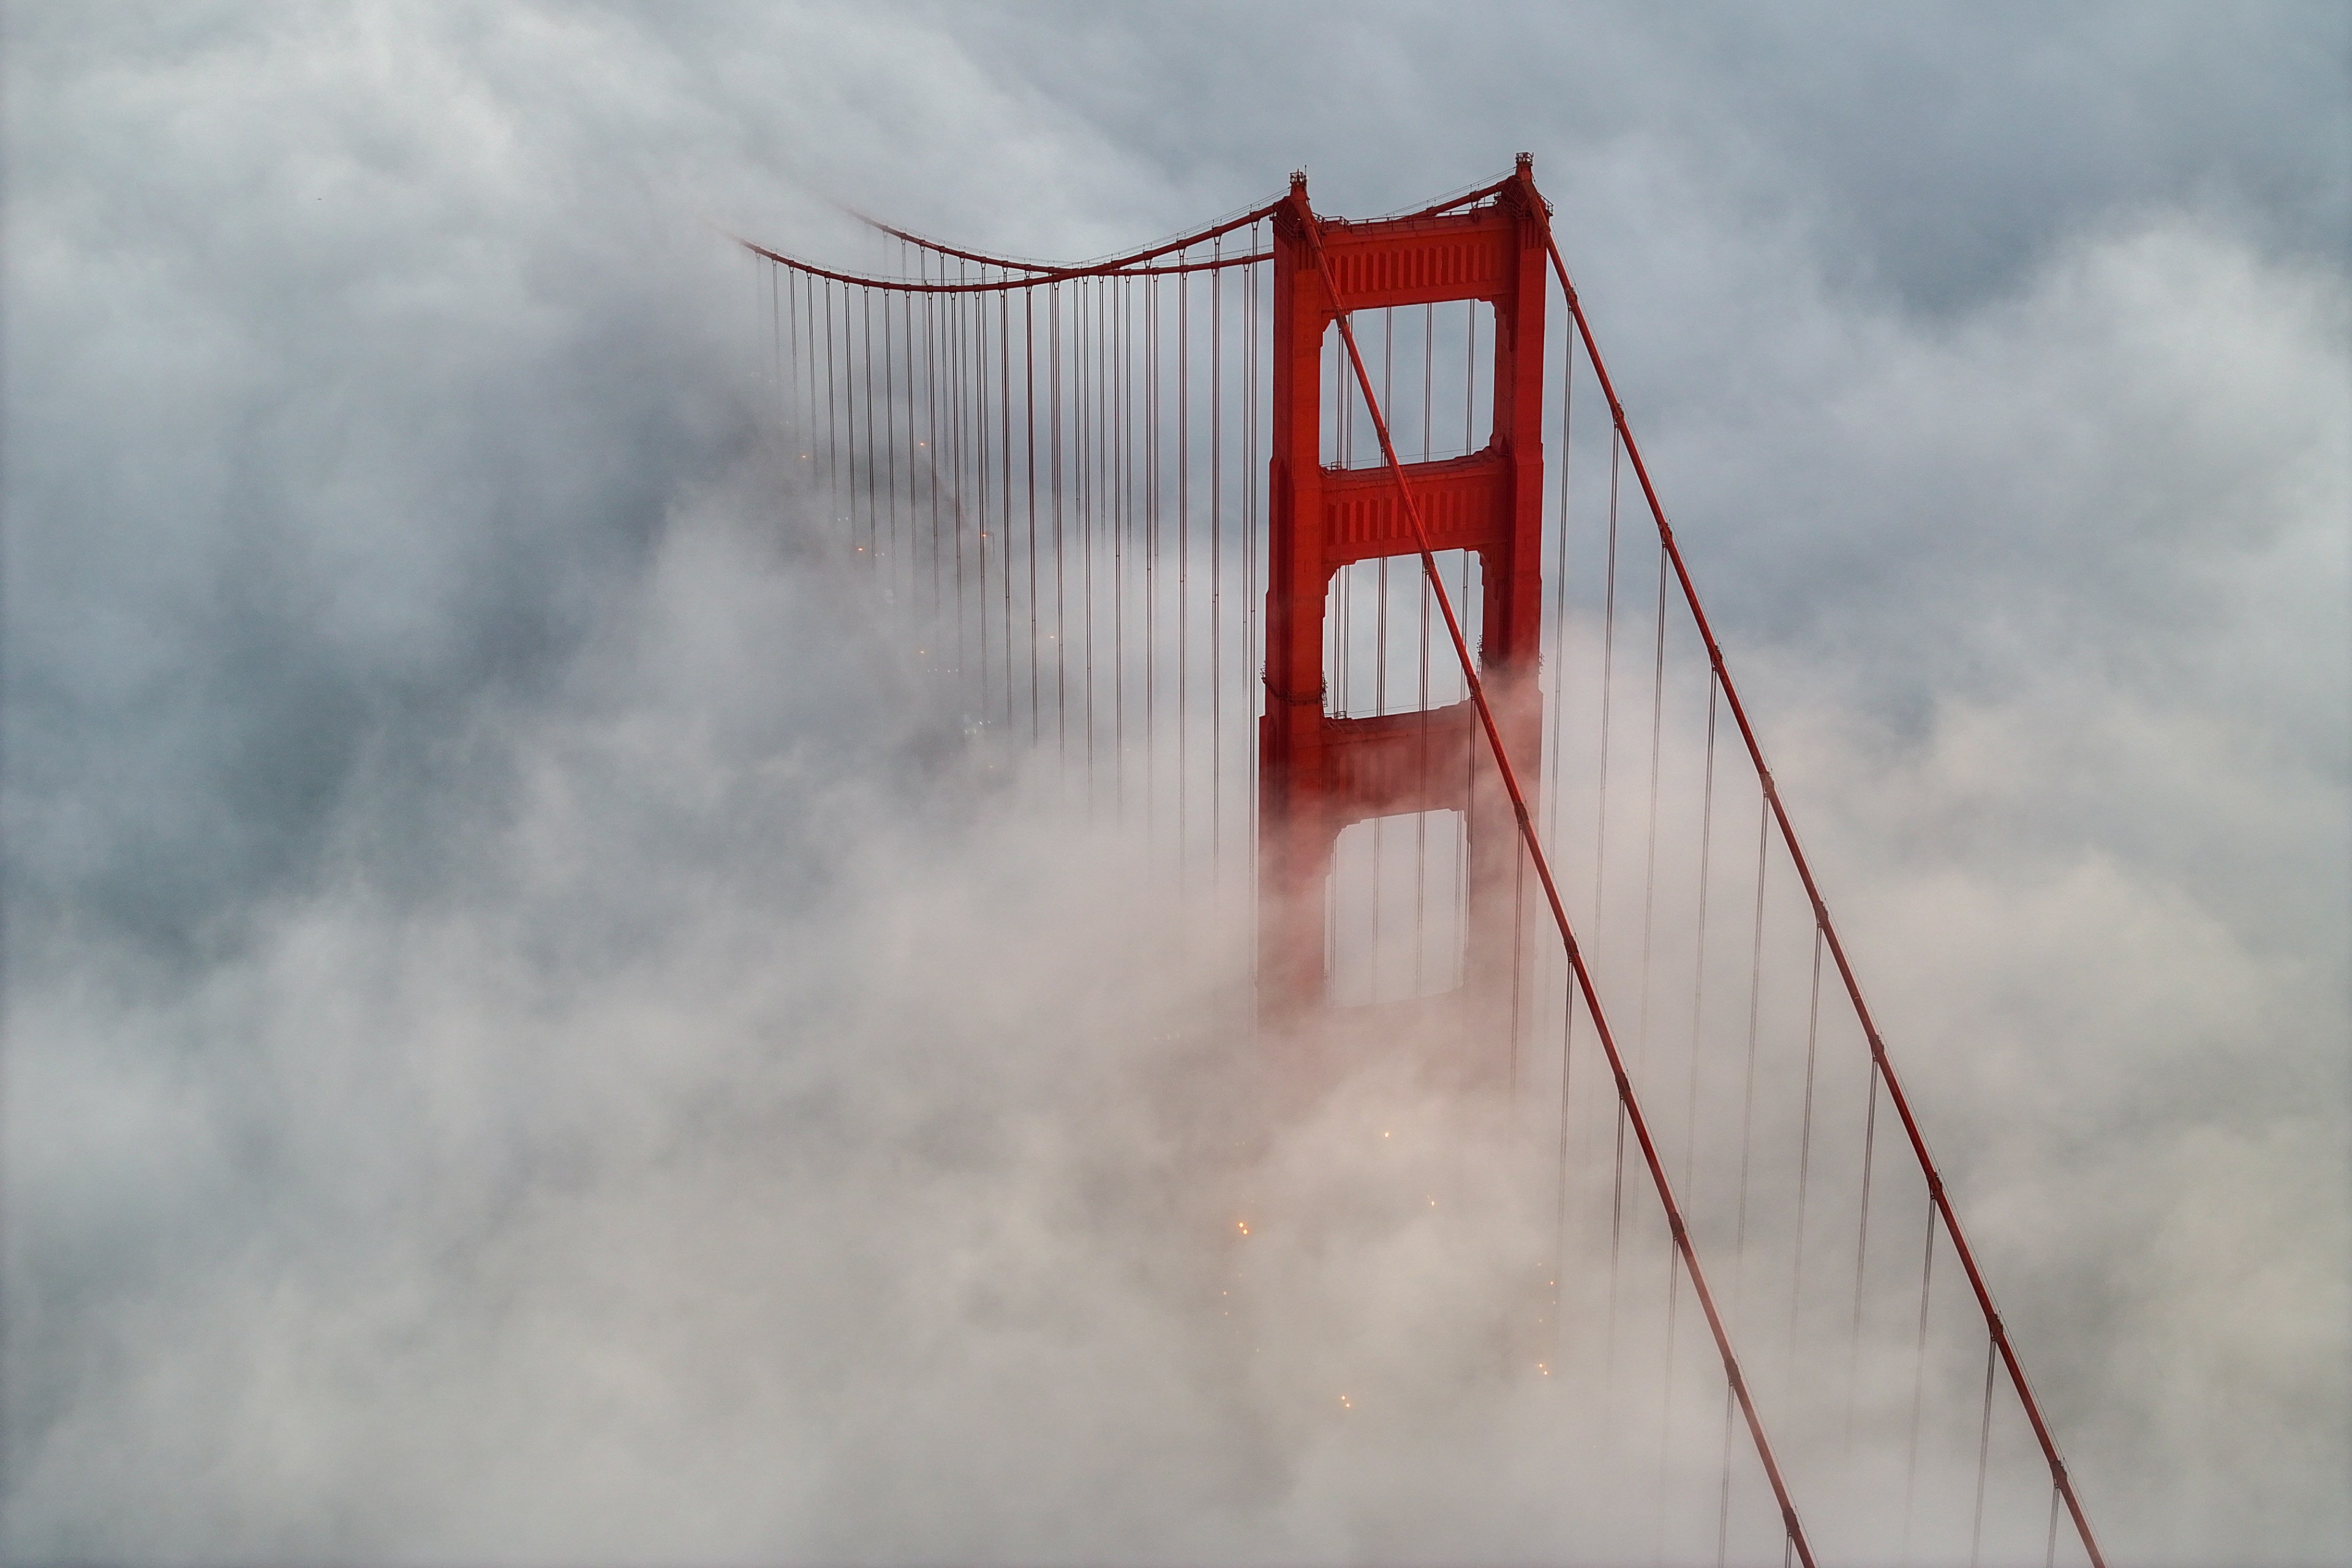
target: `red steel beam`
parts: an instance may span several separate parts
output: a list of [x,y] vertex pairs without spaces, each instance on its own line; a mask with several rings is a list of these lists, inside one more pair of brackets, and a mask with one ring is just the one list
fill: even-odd
[[[1470,710],[1460,709],[1462,735],[1444,734],[1440,710],[1381,721],[1326,712],[1332,676],[1326,634],[1333,574],[1352,562],[1412,553],[1415,542],[1381,469],[1328,467],[1321,458],[1325,337],[1337,316],[1363,309],[1484,300],[1493,310],[1492,428],[1481,451],[1408,468],[1425,533],[1436,546],[1476,552],[1484,578],[1483,677],[1523,769],[1532,770],[1540,743],[1539,713],[1528,700],[1540,648],[1542,309],[1550,289],[1543,250],[1516,177],[1442,206],[1492,195],[1495,205],[1466,213],[1433,210],[1357,223],[1318,219],[1319,252],[1310,254],[1296,205],[1273,223],[1275,259],[1268,561],[1260,762],[1259,1002],[1262,1019],[1292,1021],[1331,1005],[1323,889],[1340,827],[1362,816],[1458,806],[1465,817],[1467,854],[1463,981],[1454,993],[1467,1012],[1494,1012],[1496,1030],[1470,1029],[1472,1039],[1497,1038],[1517,948],[1518,885],[1509,872],[1517,839],[1505,794],[1468,737]],[[1294,201],[1303,204],[1304,174],[1294,174]]]

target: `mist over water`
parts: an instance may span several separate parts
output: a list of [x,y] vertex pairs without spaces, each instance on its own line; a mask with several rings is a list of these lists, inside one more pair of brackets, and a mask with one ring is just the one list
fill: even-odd
[[[1949,17],[1843,41],[1856,84],[1759,68],[1819,53],[1805,19],[1658,25],[1597,9],[1496,79],[1492,59],[1402,14],[1347,45],[1348,78],[1489,85],[1460,116],[1414,115],[1412,144],[1339,103],[1275,111],[1262,64],[1303,20],[1118,23],[1049,7],[713,14],[457,10],[425,20],[392,7],[10,18],[4,1549],[15,1560],[1713,1560],[1723,1392],[1685,1295],[1666,1340],[1668,1265],[1654,1205],[1612,1211],[1612,1119],[1586,1073],[1567,1120],[1570,1184],[1557,1187],[1557,1040],[1530,1039],[1519,1096],[1464,1096],[1423,1070],[1448,1042],[1411,1037],[1310,1072],[1250,1029],[1246,914],[1230,888],[1166,897],[1166,868],[1020,745],[969,731],[779,472],[759,314],[706,218],[766,238],[814,231],[807,184],[945,236],[1026,253],[1093,254],[1238,205],[1314,164],[1318,203],[1341,213],[1400,206],[1536,152],[1574,268],[1874,1005],[2112,1557],[2134,1562],[2332,1561],[2350,1543],[2347,1202],[2346,290],[2339,169],[2313,163],[2341,98],[2278,64],[2316,49],[2289,10],[2232,26],[2106,14],[2075,35],[1991,35]],[[1916,1561],[1964,1559],[1982,1372],[1938,1260],[1936,1338],[1915,1361],[1916,1186],[1885,1189],[1863,1333],[1824,1268],[1791,1301],[1788,1215],[1756,1219],[1744,1272],[1721,1208],[1729,1152],[1690,1151],[1703,1248],[1808,1519],[1832,1560],[1883,1559],[1900,1534],[1915,1380],[1920,1430]],[[1954,114],[1935,139],[1837,128],[1913,126],[1912,55],[1976,60],[2011,115]],[[1997,1427],[1986,1561],[2040,1562],[2046,1496]],[[1731,1079],[1678,1075],[1662,983],[1644,1097],[1737,1103]],[[1733,1447],[1730,1555],[1777,1561],[1752,1463]],[[1606,1002],[1631,1039],[1634,931],[1594,937]],[[1853,1037],[1823,1037],[1822,1116],[1854,1135]],[[1824,1248],[1853,1226],[1853,1163],[1816,1176]],[[2052,49],[2093,90],[2046,96],[2003,63]]]

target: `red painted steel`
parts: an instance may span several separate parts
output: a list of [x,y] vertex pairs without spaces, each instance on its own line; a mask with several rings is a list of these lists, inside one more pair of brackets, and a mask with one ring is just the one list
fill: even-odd
[[[1324,890],[1339,834],[1351,821],[1447,807],[1465,813],[1469,852],[1463,994],[1472,1006],[1507,1011],[1514,973],[1517,887],[1510,809],[1494,763],[1470,744],[1470,704],[1370,719],[1326,715],[1325,612],[1333,574],[1355,562],[1412,554],[1425,543],[1480,555],[1485,595],[1478,664],[1512,752],[1534,769],[1542,734],[1537,690],[1540,623],[1546,212],[1525,173],[1415,215],[1356,224],[1316,216],[1301,174],[1275,212],[1269,559],[1259,783],[1260,1017],[1273,1024],[1298,1023],[1328,1002]],[[1350,310],[1478,300],[1494,309],[1493,434],[1484,449],[1459,458],[1406,466],[1422,511],[1402,505],[1385,473],[1322,466],[1323,353],[1329,327]],[[1495,1043],[1496,1062],[1469,1064],[1473,1073],[1504,1068],[1505,1030],[1476,1028],[1468,1037]]]

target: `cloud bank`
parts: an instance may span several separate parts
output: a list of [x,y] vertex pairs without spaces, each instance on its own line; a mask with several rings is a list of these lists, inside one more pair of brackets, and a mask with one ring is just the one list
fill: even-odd
[[1223,910],[1137,908],[1132,844],[1066,819],[1019,764],[981,753],[850,602],[765,463],[751,280],[711,224],[788,240],[840,194],[936,234],[1032,254],[1089,255],[1257,199],[1304,162],[1330,211],[1383,211],[1536,153],[1571,260],[1790,794],[2111,1552],[2146,1561],[2333,1560],[2347,1546],[2347,373],[2343,21],[2305,10],[1910,13],[1860,27],[1846,13],[1496,8],[1471,31],[1416,13],[1053,7],[334,8],[279,4],[10,17],[6,572],[5,1550],[21,1560],[1507,1559],[1652,1550],[1592,1481],[1589,1387],[1506,1373],[1494,1341],[1549,1217],[1478,1111],[1377,1072],[1286,1115],[1246,1042]]

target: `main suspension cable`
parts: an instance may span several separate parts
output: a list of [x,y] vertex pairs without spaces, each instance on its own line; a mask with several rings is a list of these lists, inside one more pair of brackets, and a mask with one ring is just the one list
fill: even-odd
[[[731,235],[728,237],[766,258],[810,275],[847,285],[891,291],[957,294],[1035,288],[1071,279],[1167,275],[1247,265],[1271,258],[1261,252],[1155,266],[1149,264],[1162,257],[1181,252],[1273,216],[1284,204],[1276,203],[1184,237],[1098,262],[1037,269],[1028,264],[914,240],[919,247],[959,260],[960,279],[954,283],[886,278],[827,268],[771,249],[743,237]],[[983,278],[977,283],[961,275],[962,267],[972,264],[1025,274],[1016,278]]]
[[[1405,478],[1347,313],[1341,310],[1337,320],[1359,390],[1369,406],[1374,431],[1456,656],[1464,679],[1510,802],[1519,837],[1541,883],[1551,914],[1616,1082],[1618,1097],[1647,1164],[1679,1257],[1709,1325],[1728,1383],[1734,1392],[1780,1508],[1784,1531],[1805,1568],[1816,1568],[1812,1552],[1706,1279],[1660,1153],[1636,1098],[1533,823],[1529,809],[1450,596],[1444,591],[1418,501]],[[1326,289],[1336,303],[1340,296],[1321,242],[1319,224],[1307,205],[1302,188],[1288,197]]]

